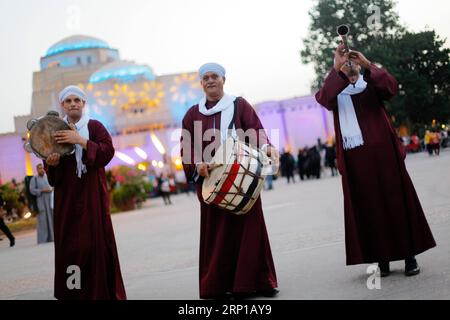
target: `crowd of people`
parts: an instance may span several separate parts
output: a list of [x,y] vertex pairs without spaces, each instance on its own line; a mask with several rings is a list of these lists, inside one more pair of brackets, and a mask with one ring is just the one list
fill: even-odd
[[[278,174],[287,179],[287,183],[296,182],[295,177],[297,173],[300,181],[314,179],[320,179],[323,175],[324,168],[327,167],[330,169],[330,175],[333,177],[338,175],[336,164],[336,147],[334,142],[332,143],[324,144],[318,139],[317,145],[310,147],[306,147],[299,149],[296,158],[288,148],[282,151],[280,157],[280,169]],[[272,178],[268,179],[271,183]],[[267,189],[272,189],[268,187]]]
[[442,148],[450,147],[449,134],[450,136],[450,129],[442,130],[433,129],[431,130],[427,130],[421,139],[417,134],[413,134],[409,136],[402,137],[402,142],[406,149],[407,153],[414,153],[421,152],[426,150],[430,156],[435,155],[439,155]]

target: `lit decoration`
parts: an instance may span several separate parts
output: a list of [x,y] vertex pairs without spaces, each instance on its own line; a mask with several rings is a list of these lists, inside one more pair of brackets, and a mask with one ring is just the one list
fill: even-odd
[[24,216],[25,219],[27,219],[31,218],[32,215],[31,212],[27,212]]
[[166,152],[164,147],[161,142],[156,135],[152,132],[150,135],[153,143],[156,148],[161,155],[164,155],[165,153]]
[[185,73],[174,77],[173,84],[170,88],[170,91],[172,95],[172,101],[177,103],[184,104],[187,102],[198,98],[198,94],[194,91],[201,89],[199,82],[195,73],[190,74]]
[[182,162],[181,158],[177,157],[179,158],[176,158],[174,162],[176,170],[180,170],[183,169]]
[[137,91],[122,92],[127,95],[128,100],[122,105],[122,110],[126,110],[135,111],[136,107],[145,108],[153,108],[158,106],[161,104],[161,100],[165,95],[163,88],[163,84],[155,81],[147,81],[143,83],[142,88],[136,92]]
[[155,167],[157,167],[158,163],[156,160],[153,160],[152,162],[152,166]]
[[146,160],[148,157],[147,153],[142,149],[138,147],[134,147],[134,150],[137,155],[143,159]]
[[181,121],[186,112],[188,108],[197,103],[198,103],[199,99],[203,96],[203,92],[198,79],[197,73],[183,73],[183,74],[174,76],[171,84],[169,90],[171,96],[167,101],[170,108],[172,114],[176,121]]
[[[33,167],[31,161],[30,153],[26,152],[25,153],[25,157],[26,175],[28,176],[32,176],[33,174]],[[28,134],[29,136],[29,133]]]
[[135,82],[139,78],[143,78],[147,80],[155,80],[156,78],[151,68],[145,65],[139,65],[132,62],[126,61],[114,61],[95,72],[89,79],[89,83],[100,83],[108,80],[113,79],[122,83]]
[[147,169],[146,165],[142,163],[139,163],[137,167],[139,170],[144,171]]
[[103,48],[110,49],[110,46],[104,41],[92,37],[82,36],[72,36],[57,43],[48,49],[45,57],[47,57],[68,51],[88,49]]
[[115,156],[124,162],[130,165],[135,165],[136,163],[134,159],[133,159],[127,155],[119,151],[116,151],[115,154]]
[[163,168],[164,167],[164,163],[161,161],[159,161],[158,164],[158,168]]

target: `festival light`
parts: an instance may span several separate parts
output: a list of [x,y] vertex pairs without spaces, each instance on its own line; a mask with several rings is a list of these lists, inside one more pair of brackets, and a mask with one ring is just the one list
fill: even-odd
[[135,165],[136,162],[132,158],[125,154],[119,151],[116,151],[115,154],[115,156],[124,162],[130,165]]
[[181,158],[176,158],[174,162],[175,163],[175,167],[177,170],[181,170],[183,168]]
[[134,150],[136,154],[144,160],[147,160],[148,156],[146,152],[142,149],[138,147],[134,147]]
[[32,215],[31,212],[27,212],[24,216],[25,219],[27,219],[31,218]]
[[160,154],[163,155],[166,153],[165,149],[161,142],[158,138],[154,133],[151,133],[151,139],[154,145]]
[[159,161],[158,164],[158,168],[163,168],[164,167],[164,163],[161,161]]

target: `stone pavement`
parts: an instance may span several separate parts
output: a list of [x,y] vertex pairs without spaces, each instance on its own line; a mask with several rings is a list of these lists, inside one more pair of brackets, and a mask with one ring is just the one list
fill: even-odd
[[[343,204],[340,178],[331,178],[328,171],[323,179],[287,185],[284,179],[277,179],[274,191],[264,191],[262,197],[264,211],[278,277],[280,293],[277,299],[450,299],[450,150],[446,150],[438,157],[429,157],[425,153],[407,156],[407,165],[438,246],[417,257],[423,273],[410,279],[403,275],[403,261],[391,263],[393,273],[390,277],[381,279],[381,289],[369,290],[366,283],[369,276],[366,272],[368,265],[345,267]],[[174,206],[164,206],[162,199],[150,199],[141,210],[113,215],[113,221],[124,280],[129,299],[198,299],[199,204],[196,197],[183,194],[173,197]],[[16,247],[10,249],[6,240],[0,242],[0,299],[53,299],[53,244],[37,245],[35,231],[18,235]]]

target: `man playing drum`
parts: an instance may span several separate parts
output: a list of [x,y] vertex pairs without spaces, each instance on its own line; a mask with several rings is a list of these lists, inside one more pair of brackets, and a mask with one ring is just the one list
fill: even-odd
[[[211,169],[203,155],[213,144],[217,146],[227,138],[226,132],[233,120],[235,130],[247,131],[251,129],[259,135],[253,139],[256,147],[266,150],[268,156],[277,157],[277,153],[268,140],[263,127],[255,111],[245,99],[224,94],[225,70],[220,64],[208,63],[199,68],[199,76],[205,95],[198,104],[191,107],[184,117],[182,124],[181,151],[184,169],[187,179],[195,182],[200,203],[201,215],[199,278],[200,298],[211,299],[243,298],[256,295],[272,297],[278,293],[276,274],[262,209],[260,196],[251,209],[245,215],[235,215],[226,210],[204,203],[202,195],[202,180],[208,176]],[[214,133],[213,137],[202,139],[211,129]]]
[[49,155],[45,162],[49,182],[54,188],[54,230],[55,252],[55,271],[54,294],[57,299],[92,299],[111,300],[126,299],[116,246],[113,228],[109,211],[109,198],[106,184],[105,167],[111,160],[114,155],[114,149],[111,137],[103,125],[98,121],[89,119],[83,112],[86,101],[86,94],[76,86],[70,86],[62,90],[59,96],[60,103],[66,114],[64,119],[73,129],[55,132],[56,142],[75,144],[75,153],[70,155],[61,157],[57,153]]

